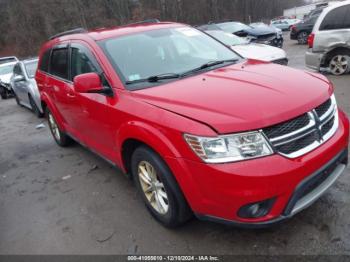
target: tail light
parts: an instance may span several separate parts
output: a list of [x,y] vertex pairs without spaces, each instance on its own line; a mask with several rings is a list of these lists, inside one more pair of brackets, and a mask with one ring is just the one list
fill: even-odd
[[314,33],[313,33],[309,35],[308,40],[308,44],[309,48],[313,48],[315,35]]
[[296,27],[294,24],[291,28],[292,31],[295,31]]

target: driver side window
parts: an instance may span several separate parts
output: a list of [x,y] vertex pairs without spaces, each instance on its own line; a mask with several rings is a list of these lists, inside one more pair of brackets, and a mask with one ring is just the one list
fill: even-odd
[[93,63],[92,59],[92,56],[89,51],[85,47],[78,45],[73,45],[71,48],[71,79],[74,80],[74,77],[82,74],[95,72],[98,73],[99,71],[97,68],[95,60]]

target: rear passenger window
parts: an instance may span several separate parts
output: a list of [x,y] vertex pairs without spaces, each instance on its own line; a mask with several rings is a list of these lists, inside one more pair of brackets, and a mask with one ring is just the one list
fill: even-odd
[[45,51],[41,59],[40,66],[39,70],[40,70],[44,72],[48,72],[49,65],[49,61],[51,50],[52,49],[49,49]]
[[64,79],[68,79],[68,48],[62,48],[60,49],[55,49],[52,51],[51,60],[50,70],[50,74]]
[[345,15],[344,22],[344,28],[349,29],[350,29],[350,5],[347,6],[343,9],[346,9],[346,11],[345,11],[347,15]]
[[348,7],[341,6],[329,12],[324,19],[320,27],[320,31],[327,30],[331,30],[348,28],[346,25],[346,20],[348,20],[347,16],[349,15],[349,11]]

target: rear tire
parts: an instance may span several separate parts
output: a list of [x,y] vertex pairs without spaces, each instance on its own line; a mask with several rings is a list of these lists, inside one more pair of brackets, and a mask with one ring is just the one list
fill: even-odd
[[185,199],[172,173],[162,158],[151,149],[145,146],[141,146],[136,149],[132,156],[131,165],[131,169],[134,182],[148,210],[155,219],[166,227],[172,228],[182,225],[192,217],[192,212]]
[[42,118],[44,115],[45,114],[41,113],[35,102],[31,96],[32,95],[28,95],[29,97],[29,102],[31,106],[33,112],[38,118]]
[[334,75],[342,75],[348,73],[350,70],[350,50],[336,50],[329,55],[329,63],[328,61],[329,71]]
[[303,45],[307,44],[308,39],[308,35],[309,36],[307,32],[303,31],[304,32],[300,32],[297,37],[298,43],[298,44]]
[[57,144],[62,147],[66,147],[70,145],[70,143],[71,145],[73,140],[65,133],[60,129],[53,115],[47,107],[46,111],[46,115],[48,120],[49,127],[52,135]]

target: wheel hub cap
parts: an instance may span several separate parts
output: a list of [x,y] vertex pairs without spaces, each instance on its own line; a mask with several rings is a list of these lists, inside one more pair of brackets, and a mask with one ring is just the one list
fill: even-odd
[[139,179],[143,192],[151,206],[159,213],[164,215],[168,212],[169,206],[168,197],[163,184],[160,180],[154,167],[150,163],[146,161],[142,161],[138,166],[138,175]]
[[56,122],[51,113],[49,113],[48,116],[49,121],[52,132],[54,136],[57,140],[60,140],[60,134],[58,126]]

